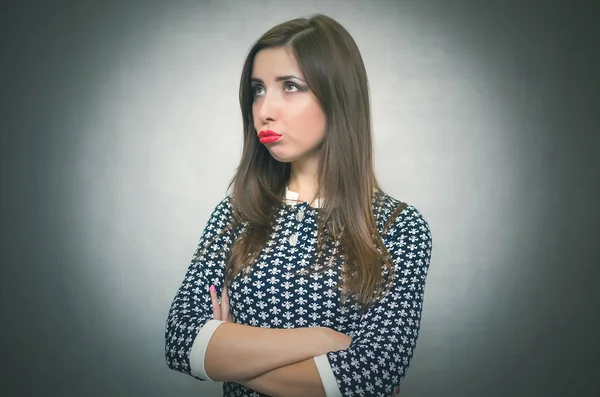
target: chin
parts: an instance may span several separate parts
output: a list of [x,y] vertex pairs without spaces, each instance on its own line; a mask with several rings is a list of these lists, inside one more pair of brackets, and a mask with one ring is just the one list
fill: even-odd
[[271,152],[271,156],[277,161],[283,163],[290,163],[294,161],[295,159],[293,158],[277,156],[278,155],[273,155]]
[[273,158],[279,162],[286,163],[290,163],[294,161],[299,157],[297,156],[290,156],[289,154],[283,153],[277,150],[269,150],[269,152]]

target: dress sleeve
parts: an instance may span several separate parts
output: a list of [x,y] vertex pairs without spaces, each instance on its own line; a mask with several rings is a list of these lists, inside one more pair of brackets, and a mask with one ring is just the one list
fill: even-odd
[[370,307],[361,319],[360,327],[348,349],[324,354],[315,358],[321,377],[329,386],[328,397],[341,396],[391,396],[404,378],[411,361],[417,341],[420,324],[426,278],[430,262],[432,247],[432,238],[429,225],[420,213],[412,206],[407,206],[399,215],[389,230],[382,237],[393,259],[395,271],[393,284],[389,293]]
[[214,285],[221,292],[227,255],[235,238],[233,229],[222,232],[231,223],[232,211],[229,195],[219,203],[214,209],[203,232],[182,283],[179,288],[169,310],[165,332],[165,353],[167,365],[170,369],[184,373],[200,380],[211,380],[207,375],[204,369],[204,358],[207,346],[213,333],[222,322],[212,319],[213,315],[209,291],[210,284]]

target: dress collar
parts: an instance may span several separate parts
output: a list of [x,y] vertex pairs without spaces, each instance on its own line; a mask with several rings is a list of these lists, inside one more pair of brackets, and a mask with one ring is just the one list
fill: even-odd
[[[285,195],[285,200],[287,205],[294,205],[298,204],[299,193],[292,191],[286,186]],[[311,204],[308,205],[314,208],[320,208],[321,206],[321,202],[320,198],[316,198],[313,202],[311,206]]]

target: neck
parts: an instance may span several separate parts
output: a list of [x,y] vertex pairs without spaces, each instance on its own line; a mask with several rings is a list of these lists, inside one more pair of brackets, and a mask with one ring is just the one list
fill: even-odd
[[318,160],[316,159],[312,161],[298,161],[291,163],[290,172],[290,178],[288,184],[289,190],[298,193],[300,201],[312,202],[316,197],[318,186]]

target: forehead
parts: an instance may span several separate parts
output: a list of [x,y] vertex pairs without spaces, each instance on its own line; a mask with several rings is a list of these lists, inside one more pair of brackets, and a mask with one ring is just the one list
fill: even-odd
[[253,63],[252,78],[256,78],[264,80],[268,79],[272,79],[278,76],[285,75],[295,75],[302,78],[303,76],[294,56],[288,48],[270,48],[261,50],[255,55]]

